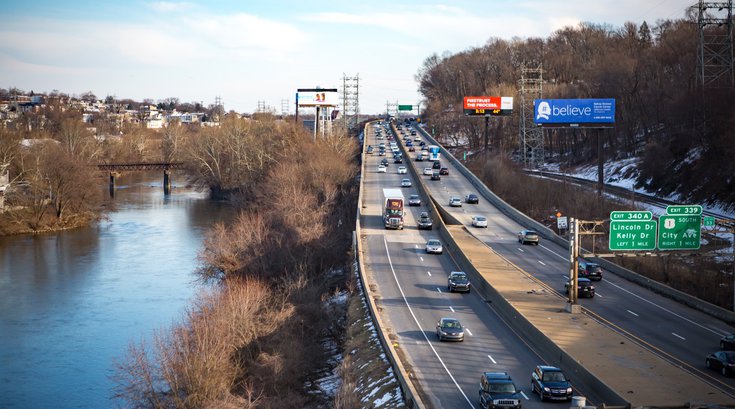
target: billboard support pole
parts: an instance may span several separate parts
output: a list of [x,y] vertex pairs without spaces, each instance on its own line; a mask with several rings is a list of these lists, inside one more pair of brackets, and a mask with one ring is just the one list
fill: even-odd
[[319,106],[316,106],[315,108],[314,127],[314,132],[313,137],[314,135],[314,141],[316,141],[317,137],[317,131],[319,123]]
[[602,193],[604,182],[604,162],[602,144],[602,133],[605,131],[601,128],[598,128],[596,134],[597,132],[597,157],[598,161],[597,166],[597,180],[597,191],[598,197],[602,197]]
[[489,141],[489,116],[485,116],[484,119],[485,124],[484,129],[484,149],[486,153],[488,151]]

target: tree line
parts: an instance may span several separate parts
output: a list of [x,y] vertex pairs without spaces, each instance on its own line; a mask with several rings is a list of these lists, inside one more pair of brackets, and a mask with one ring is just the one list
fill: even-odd
[[[616,102],[616,123],[613,129],[602,132],[604,158],[611,160],[639,156],[637,184],[660,195],[679,194],[683,199],[698,202],[716,201],[732,207],[735,203],[735,162],[735,136],[735,92],[731,89],[702,89],[697,77],[698,28],[691,18],[659,21],[652,28],[645,22],[639,25],[630,22],[616,28],[609,25],[586,23],[558,30],[546,38],[510,39],[491,38],[484,46],[470,49],[454,54],[432,55],[426,58],[416,75],[420,91],[426,100],[425,114],[429,124],[449,145],[467,141],[469,150],[484,151],[484,123],[481,118],[464,117],[462,110],[463,97],[479,95],[516,96],[513,117],[492,119],[489,150],[502,155],[520,155],[518,83],[522,67],[543,67],[543,98],[614,98]],[[545,147],[550,159],[558,160],[565,166],[595,161],[597,156],[596,131],[581,129],[544,130]],[[725,29],[708,25],[707,30],[717,31]]]

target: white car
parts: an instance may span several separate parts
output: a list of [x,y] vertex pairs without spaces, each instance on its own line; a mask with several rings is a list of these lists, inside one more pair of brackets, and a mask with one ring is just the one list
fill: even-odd
[[397,169],[397,173],[400,174],[407,174],[407,168],[404,166],[399,166]]
[[403,178],[401,182],[401,187],[411,187],[412,185],[411,180],[407,178]]
[[451,196],[449,200],[449,206],[454,207],[462,207],[462,201],[460,197],[456,196]]
[[386,173],[387,171],[387,167],[384,165],[380,164],[378,167],[378,172],[381,173]]
[[427,254],[442,254],[443,250],[443,248],[442,244],[439,240],[435,239],[431,239],[426,242],[425,250]]
[[488,226],[488,222],[486,217],[484,216],[477,215],[472,217],[472,226],[483,228],[481,227],[487,228]]
[[420,142],[421,140],[422,139],[418,136],[415,136],[413,140],[415,141],[413,142]]
[[424,175],[431,176],[433,173],[433,169],[429,167],[425,168],[424,167],[423,173]]

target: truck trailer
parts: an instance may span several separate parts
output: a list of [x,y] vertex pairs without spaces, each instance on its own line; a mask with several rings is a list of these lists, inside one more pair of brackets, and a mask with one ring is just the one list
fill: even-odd
[[388,188],[383,189],[384,196],[383,217],[384,227],[387,229],[403,229],[404,225],[404,199],[402,191],[400,189]]

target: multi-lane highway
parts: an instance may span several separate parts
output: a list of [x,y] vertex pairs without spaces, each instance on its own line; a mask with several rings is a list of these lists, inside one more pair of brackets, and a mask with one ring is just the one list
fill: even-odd
[[[435,407],[474,407],[477,403],[478,383],[481,371],[507,371],[524,393],[523,405],[528,408],[545,406],[530,392],[529,381],[533,366],[544,362],[544,357],[531,350],[477,293],[462,294],[446,292],[446,275],[458,268],[451,254],[427,255],[422,250],[427,239],[437,237],[436,231],[417,231],[415,220],[420,211],[426,211],[425,206],[407,208],[406,229],[397,231],[383,229],[381,217],[382,187],[400,188],[400,180],[410,175],[398,175],[392,160],[386,173],[377,173],[378,155],[366,155],[363,193],[362,230],[366,253],[364,257],[380,296],[379,306],[387,328],[411,376],[419,387],[426,402]],[[598,297],[580,301],[590,316],[624,334],[630,342],[637,343],[696,376],[722,392],[713,403],[722,403],[722,396],[735,396],[735,382],[704,369],[704,355],[717,349],[719,337],[735,329],[709,316],[676,303],[607,273],[601,282],[596,283]],[[478,205],[463,204],[461,208],[444,208],[462,223],[469,226],[472,215],[482,215],[488,218],[488,229],[469,228],[472,233],[496,252],[531,275],[549,289],[562,293],[568,269],[567,250],[544,240],[539,246],[521,246],[516,239],[517,232],[523,228],[507,218],[481,197]],[[445,159],[441,165],[449,168],[449,174],[438,181],[424,180],[430,193],[439,204],[447,204],[450,196],[464,196],[469,193],[480,193]],[[441,317],[459,318],[467,329],[464,343],[438,343],[434,326]],[[410,156],[404,165],[415,167],[419,176],[427,162],[414,162]],[[593,402],[599,402],[594,390],[577,390]],[[377,145],[373,131],[369,126],[364,143]],[[403,188],[405,197],[417,191],[414,179],[414,188]],[[654,388],[667,379],[656,379],[649,387]],[[604,355],[601,350],[600,359],[613,359]],[[706,396],[699,401],[707,402]]]

